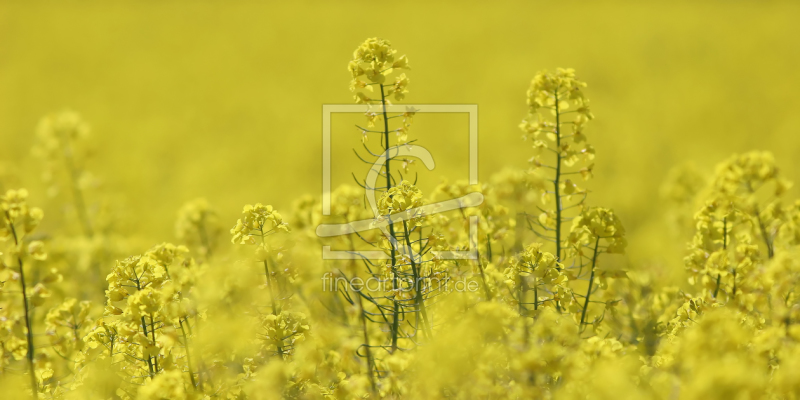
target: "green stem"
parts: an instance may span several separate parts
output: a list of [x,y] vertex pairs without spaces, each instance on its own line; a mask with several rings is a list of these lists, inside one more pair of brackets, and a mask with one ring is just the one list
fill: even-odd
[[[150,356],[148,355],[146,360],[150,374],[150,380],[154,379],[155,373],[152,360]],[[147,324],[144,315],[141,318],[141,324],[145,338],[148,336]],[[134,267],[133,271],[136,278],[134,281],[136,284],[137,291],[141,291],[142,289],[139,278],[136,274],[135,267]]]
[[490,234],[487,233],[487,238],[486,242],[487,250],[487,258],[490,263],[492,262],[493,255],[492,253],[491,238]]
[[205,228],[205,213],[204,213],[198,225],[198,235],[200,236],[201,244],[205,250],[205,255],[206,259],[210,259],[212,251],[208,235]]
[[[389,134],[388,119],[385,93],[383,84],[380,84],[382,112],[383,116],[384,126],[385,163],[384,168],[386,176],[386,188],[387,192],[392,188],[390,168],[390,155]],[[391,348],[393,354],[397,349],[397,345],[399,330],[400,306],[397,300],[393,297],[393,319],[391,332],[392,336],[391,340],[392,342]],[[391,256],[391,267],[393,274],[393,288],[395,291],[398,287],[396,265],[396,258],[394,246],[396,242],[389,242],[392,247],[390,250]],[[391,237],[396,239],[393,223],[390,217],[386,217],[389,219],[388,226]]]
[[556,121],[555,125],[556,147],[556,169],[554,183],[554,190],[556,210],[556,258],[558,262],[561,262],[561,245],[562,247],[561,236],[562,208],[562,203],[560,195],[561,161],[561,146],[560,123],[559,101],[558,94],[558,89],[554,90],[555,104],[555,115]]
[[[366,313],[364,309],[362,294],[352,284],[352,282],[348,281],[351,289],[357,292],[356,298],[358,303],[360,318],[363,334],[363,344],[365,347],[367,362],[367,367],[370,384],[373,393],[378,394],[374,376],[374,362],[370,344]],[[350,263],[351,276],[355,276],[356,272],[355,260],[351,258]],[[350,243],[350,250],[355,252],[355,247],[353,241],[353,239],[348,236]]]
[[179,322],[184,342],[184,345],[186,349],[187,361],[187,365],[189,372],[191,382],[194,389],[198,391],[198,386],[195,379],[193,370],[192,365],[191,353],[188,338],[185,330],[183,325],[183,321],[179,317]]
[[377,389],[376,384],[374,379],[373,368],[374,363],[372,355],[367,324],[367,320],[363,306],[363,301],[359,293],[356,297],[358,300],[358,302],[363,333],[363,337],[367,360],[368,375],[371,387],[373,392],[377,393]]
[[266,280],[268,291],[270,292],[271,304],[273,315],[278,316],[279,312],[277,306],[277,304],[273,290],[272,283],[270,277],[270,275],[267,258],[263,262],[264,267],[266,276]]
[[[768,251],[768,258],[772,259],[774,255],[774,250],[772,242],[767,232],[762,220],[760,216],[760,210],[757,203],[754,206],[753,210],[759,229]],[[755,195],[755,190],[753,189],[751,184],[748,182],[746,186],[751,195]]]
[[590,278],[584,305],[582,312],[579,326],[582,330],[587,312],[593,285],[593,282],[595,274],[595,268],[598,254],[599,240],[599,235],[596,240],[592,261]]
[[416,306],[415,308],[416,318],[418,322],[421,313],[423,325],[423,329],[429,339],[432,337],[431,327],[428,321],[427,314],[422,293],[420,272],[417,267],[416,261],[414,259],[413,249],[409,237],[409,232],[407,223],[404,219],[403,224],[405,241],[408,249],[412,267],[412,273],[414,281],[415,299]]
[[[151,380],[154,378],[155,373],[153,364],[151,356],[147,355],[147,362]],[[147,324],[144,316],[141,317],[141,322],[143,330],[144,336],[147,337],[148,333]]]
[[[33,399],[38,397],[38,386],[35,374],[34,357],[34,346],[31,322],[24,271],[24,267],[21,255],[18,254],[17,258],[20,276],[21,289],[22,293],[24,309],[24,316],[27,333],[26,332],[27,348],[27,358]],[[16,248],[20,246],[19,239],[9,213],[6,211],[4,212],[7,224],[10,228]]]
[[94,233],[89,218],[82,192],[79,186],[79,171],[75,164],[73,153],[68,141],[69,139],[63,137],[65,161],[70,177],[72,190],[76,209],[84,231],[84,234],[91,239]]
[[526,299],[527,285],[523,275],[518,274],[519,284],[518,282],[519,287],[518,292],[518,311],[520,315],[524,317],[527,316],[527,310],[524,305],[525,299]]
[[760,231],[768,251],[768,258],[771,259],[774,257],[774,250],[772,242],[768,234],[761,218],[760,219],[760,214],[756,206],[756,216]]
[[[727,217],[723,217],[723,250],[727,250]],[[720,286],[721,274],[718,274],[716,281],[716,286],[713,295],[714,298],[717,298]]]
[[[277,306],[277,302],[275,296],[274,290],[278,290],[277,289],[276,285],[273,285],[269,269],[268,262],[268,256],[265,256],[263,263],[265,271],[267,288],[270,293],[271,303],[271,307],[274,315],[277,317],[279,313]],[[266,245],[264,237],[263,227],[259,228],[262,245],[266,252]]]
[[[155,327],[154,322],[154,318],[153,313],[150,313],[151,331],[151,338],[152,336],[153,345],[156,346]],[[157,353],[153,356],[154,362],[154,368],[156,373],[160,372],[159,371],[158,360],[158,353]]]
[[[266,257],[263,261],[265,270],[267,285],[267,289],[270,294],[272,311],[274,316],[279,317],[279,310],[277,306],[277,303],[273,289],[273,285],[271,280],[270,275],[267,258]],[[284,354],[282,345],[277,345],[277,352],[282,359]],[[262,239],[263,242],[263,236]]]
[[477,261],[481,278],[482,280],[485,296],[487,301],[491,301],[493,297],[492,296],[490,291],[488,287],[483,265],[480,254],[478,253],[477,257]]

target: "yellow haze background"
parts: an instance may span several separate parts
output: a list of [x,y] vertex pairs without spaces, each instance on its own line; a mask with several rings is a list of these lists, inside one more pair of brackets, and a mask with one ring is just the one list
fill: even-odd
[[[123,199],[130,229],[149,237],[152,243],[172,240],[175,211],[186,201],[202,195],[219,209],[222,221],[232,224],[244,203],[271,203],[287,214],[292,201],[305,193],[320,197],[322,104],[352,102],[346,66],[355,47],[369,36],[384,37],[411,60],[410,93],[405,102],[475,104],[479,105],[480,175],[483,180],[506,166],[525,167],[532,150],[516,127],[526,113],[525,90],[538,70],[572,66],[589,85],[586,91],[596,117],[585,132],[598,151],[590,204],[615,208],[629,231],[631,264],[655,263],[680,268],[684,242],[670,230],[658,188],[671,167],[689,161],[710,173],[716,163],[734,153],[755,149],[772,150],[788,179],[800,180],[800,101],[795,93],[800,86],[799,3],[730,1],[710,2],[459,2],[166,2],[1,1],[0,6],[0,166],[14,181],[30,189],[35,203],[45,201],[38,163],[30,154],[35,126],[43,115],[67,107],[79,111],[92,127],[93,158],[87,166],[104,184],[90,196]],[[453,179],[467,178],[467,116],[417,116],[410,135],[435,153],[437,170],[420,174],[423,189],[429,190],[443,176]],[[334,183],[348,183],[350,171],[365,171],[350,149],[360,146],[360,136],[348,117],[334,117]]]

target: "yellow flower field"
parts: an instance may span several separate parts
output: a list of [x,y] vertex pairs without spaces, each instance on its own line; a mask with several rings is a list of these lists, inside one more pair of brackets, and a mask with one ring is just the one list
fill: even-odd
[[800,102],[794,92],[800,85],[800,5],[790,2],[408,2],[392,3],[334,2],[24,2],[0,1],[0,397],[12,399],[402,399],[620,399],[800,399],[800,196],[792,182],[800,179]]

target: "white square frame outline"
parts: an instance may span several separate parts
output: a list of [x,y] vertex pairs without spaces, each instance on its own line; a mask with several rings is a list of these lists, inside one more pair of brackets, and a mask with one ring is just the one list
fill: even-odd
[[[413,108],[416,113],[467,113],[469,117],[469,184],[474,185],[478,184],[478,104],[403,104],[401,105],[386,105],[386,112],[406,112],[408,108]],[[369,106],[361,104],[323,104],[322,149],[323,154],[322,165],[323,180],[322,189],[322,216],[331,216],[331,117],[333,113],[364,113],[369,110]],[[479,216],[469,216],[470,243],[468,250],[458,251],[432,252],[441,259],[469,259],[474,260],[478,258],[477,241]],[[323,246],[322,251],[323,259],[351,259],[355,258],[376,259],[387,259],[390,257],[382,251],[332,251],[329,246]]]

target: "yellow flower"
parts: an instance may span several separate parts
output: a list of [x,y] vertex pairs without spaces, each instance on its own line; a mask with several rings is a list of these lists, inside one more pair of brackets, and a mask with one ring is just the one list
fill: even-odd
[[624,228],[615,213],[609,209],[596,207],[592,207],[584,211],[573,220],[570,235],[570,242],[576,245],[593,245],[600,240],[607,242],[606,252],[613,253],[622,253],[627,245]]
[[[396,100],[401,101],[407,92],[408,78],[403,74],[397,77],[391,85],[386,85],[387,79],[396,70],[409,69],[407,56],[395,57],[396,52],[387,40],[376,38],[370,38],[361,44],[353,53],[353,58],[347,65],[352,78],[349,89],[355,93],[354,98],[358,104],[368,104],[375,100],[388,103],[387,98],[373,99],[360,90],[374,91],[372,85],[378,85],[382,88],[388,86],[385,91],[381,88],[382,94],[388,97],[393,95]],[[367,82],[360,80],[362,76],[366,78]]]
[[421,191],[414,185],[407,181],[403,180],[400,184],[383,193],[382,197],[378,200],[378,208],[381,215],[387,215],[409,210],[421,206],[423,197]]
[[396,101],[404,100],[403,99],[408,92],[407,88],[409,81],[405,74],[401,74],[401,75],[397,77],[395,82],[390,90],[388,95],[394,95]]
[[44,243],[41,241],[32,241],[28,246],[28,252],[33,259],[42,261],[47,259],[47,254],[44,249]]
[[254,244],[255,240],[254,236],[265,236],[279,231],[288,232],[289,228],[288,223],[284,222],[280,214],[270,205],[265,205],[258,203],[254,205],[246,205],[243,210],[244,218],[237,220],[236,225],[229,231],[232,235],[231,243],[244,244]]

